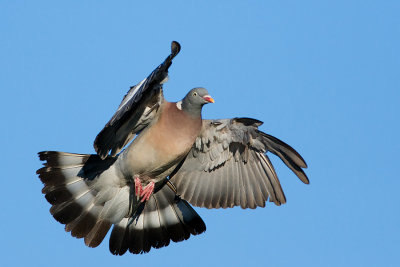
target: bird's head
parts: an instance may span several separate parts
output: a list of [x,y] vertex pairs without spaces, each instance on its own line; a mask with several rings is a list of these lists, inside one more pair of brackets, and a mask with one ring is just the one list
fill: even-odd
[[182,101],[182,109],[187,112],[193,115],[200,115],[203,104],[214,103],[214,99],[210,96],[206,88],[198,87],[191,90],[190,90]]
[[199,105],[201,106],[205,104],[212,103],[214,103],[214,99],[210,96],[206,88],[198,87],[197,88],[193,88],[193,89],[189,91],[185,98],[189,102],[195,105]]

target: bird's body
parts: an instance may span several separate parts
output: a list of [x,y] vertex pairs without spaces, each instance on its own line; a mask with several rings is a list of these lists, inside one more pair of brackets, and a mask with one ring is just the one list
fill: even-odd
[[125,177],[133,177],[136,175],[140,176],[146,184],[147,180],[151,180],[155,182],[159,182],[165,179],[175,168],[179,163],[187,154],[191,148],[201,129],[201,116],[193,118],[183,110],[178,109],[175,103],[165,101],[160,108],[160,116],[155,119],[154,123],[147,128],[122,152],[117,161],[117,163]]
[[302,169],[307,167],[305,161],[293,148],[276,138],[257,129],[263,122],[248,118],[202,120],[201,113],[203,105],[215,102],[204,88],[194,88],[179,102],[169,102],[164,99],[162,87],[168,76],[168,71],[173,59],[180,51],[180,45],[173,41],[170,55],[145,79],[129,90],[114,115],[95,139],[94,145],[97,155],[79,154],[51,151],[40,152],[38,157],[46,163],[37,172],[44,185],[42,192],[52,206],[50,211],[54,218],[65,225],[65,229],[75,237],[84,238],[86,246],[95,247],[99,245],[113,224],[110,240],[110,251],[114,254],[122,255],[128,250],[133,253],[143,253],[168,245],[170,241],[177,242],[206,231],[205,223],[189,204],[209,208],[224,208],[238,206],[245,208],[264,207],[267,200],[278,205],[285,203],[286,199],[275,171],[266,153],[270,152],[278,156],[305,184],[309,181]]

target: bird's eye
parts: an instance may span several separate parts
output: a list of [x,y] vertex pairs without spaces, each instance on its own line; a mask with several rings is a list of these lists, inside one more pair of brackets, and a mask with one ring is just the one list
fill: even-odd
[[195,92],[194,91],[193,96],[197,96],[197,92]]

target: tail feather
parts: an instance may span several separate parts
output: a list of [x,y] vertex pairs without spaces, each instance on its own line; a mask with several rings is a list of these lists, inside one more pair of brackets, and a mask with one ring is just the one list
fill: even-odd
[[189,237],[187,230],[186,232],[183,224],[182,224],[174,206],[175,199],[175,194],[171,195],[172,191],[165,189],[165,192],[160,192],[157,194],[156,203],[157,203],[161,221],[163,226],[168,233],[168,239],[170,239],[174,242],[179,242],[185,240]]
[[[39,152],[39,158],[45,162],[44,167],[38,170],[39,177],[44,184],[43,192],[47,201],[52,205],[50,212],[56,220],[65,225],[65,230],[75,237],[80,238],[85,238],[85,243],[89,246],[93,247],[97,246],[101,243],[111,226],[108,214],[100,216],[106,205],[112,211],[110,200],[114,199],[116,194],[109,194],[103,198],[101,203],[95,203],[96,195],[100,192],[96,184],[101,180],[106,180],[110,174],[105,172],[110,168],[117,158],[109,158],[102,160],[96,155],[75,154],[62,152],[51,151]],[[113,186],[121,189],[120,185],[117,184]],[[105,178],[100,175],[104,173]]]
[[[142,252],[143,250],[143,245],[144,233],[143,228],[144,216],[139,216],[133,222],[129,222],[125,227],[125,231],[128,231],[129,239],[129,250],[131,253],[138,254]],[[122,251],[115,253],[112,251],[110,252],[116,255],[123,253],[122,252]],[[113,247],[112,243],[109,248]]]
[[125,186],[116,191],[116,192],[112,198],[104,204],[104,207],[100,214],[100,218],[104,219],[108,219],[111,223],[115,224],[119,222],[128,214],[129,210],[129,192],[130,188],[127,186]]
[[186,240],[192,235],[196,235],[204,232],[206,228],[204,222],[188,203],[176,196],[173,190],[166,186],[155,192],[146,203],[134,203],[133,218],[130,210],[132,198],[132,187],[123,177],[119,177],[119,173],[113,164],[117,158],[107,158],[103,160],[98,156],[49,151],[39,153],[39,158],[45,162],[44,167],[38,170],[39,177],[45,186],[42,190],[48,202],[52,205],[50,212],[56,220],[65,225],[65,230],[75,237],[84,239],[86,245],[90,247],[96,247],[102,242],[110,228],[114,224],[110,238],[110,250],[113,254],[121,255],[129,251],[136,254],[149,252],[153,248],[168,246],[171,240],[175,242]]
[[83,154],[76,154],[64,152],[52,151],[44,151],[38,153],[41,161],[46,161],[45,165],[43,166],[50,167],[62,167],[64,168],[68,166],[76,166],[81,165],[81,166],[87,161],[90,156],[91,155]]
[[47,193],[44,191],[47,187],[65,185],[71,183],[82,180],[80,179],[82,178],[77,176],[80,166],[74,170],[71,170],[71,167],[60,168],[58,167],[44,167],[38,170],[37,174],[41,175],[39,176],[41,180],[45,185],[44,189],[43,189],[43,193]]
[[46,186],[42,191],[45,195],[45,196],[49,203],[53,204],[57,204],[64,203],[68,201],[72,201],[77,202],[82,205],[84,204],[80,202],[86,202],[88,196],[92,201],[93,197],[92,190],[87,186],[83,180],[71,184],[55,186],[50,187]]
[[183,200],[177,200],[175,209],[181,221],[185,226],[185,227],[189,232],[190,234],[197,235],[205,231],[206,227],[202,219],[187,202]]
[[[74,220],[67,224],[66,225],[65,229],[67,232],[71,232],[71,235],[77,238],[82,238],[86,236],[91,230],[95,225],[97,221],[97,217],[95,214],[95,208],[90,209],[92,210],[88,210],[84,212],[78,217]],[[98,213],[100,212],[99,210]]]
[[110,252],[116,255],[121,255],[125,253],[129,246],[129,251],[136,254],[149,252],[152,248],[160,248],[169,245],[171,240],[177,242],[185,240],[189,238],[191,234],[196,235],[206,231],[206,226],[200,217],[187,202],[177,197],[169,187],[165,186],[151,196],[144,206],[142,210],[139,210],[135,217],[131,220],[123,219],[119,224],[115,225],[112,231],[110,241]]
[[159,248],[164,246],[167,242],[168,237],[164,234],[164,230],[160,223],[159,214],[156,203],[154,198],[146,203],[146,207],[142,215],[144,218],[143,226],[144,225],[144,249],[150,250],[150,247]]
[[66,224],[73,221],[75,219],[80,215],[83,209],[78,203],[74,202],[67,202],[65,203],[59,204],[51,207],[50,212],[57,221],[63,224]]
[[95,225],[84,239],[86,245],[90,247],[97,247],[101,243],[108,232],[111,226],[111,223],[107,220],[98,220]]
[[109,245],[110,245],[109,248],[112,254],[118,255],[122,255],[128,250],[129,246],[129,231],[125,229],[128,224],[129,219],[128,218],[124,218],[117,224],[115,224],[111,233]]

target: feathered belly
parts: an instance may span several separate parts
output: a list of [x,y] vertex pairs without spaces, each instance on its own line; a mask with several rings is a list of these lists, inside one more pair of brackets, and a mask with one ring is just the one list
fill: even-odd
[[202,122],[201,117],[193,118],[176,108],[175,104],[167,103],[163,108],[162,114],[157,122],[141,133],[124,152],[123,161],[124,172],[131,177],[138,175],[148,176],[152,178],[164,178],[169,175],[180,162],[188,154],[200,131]]
[[129,174],[129,176],[139,175],[148,176],[154,178],[158,178],[155,176],[165,176],[163,178],[169,175],[173,170],[187,154],[191,148],[195,140],[196,136],[191,136],[178,131],[174,131],[168,132],[157,129],[151,129],[151,131],[145,132],[143,136],[138,136],[137,140],[134,141],[127,150],[124,159],[124,168]]

